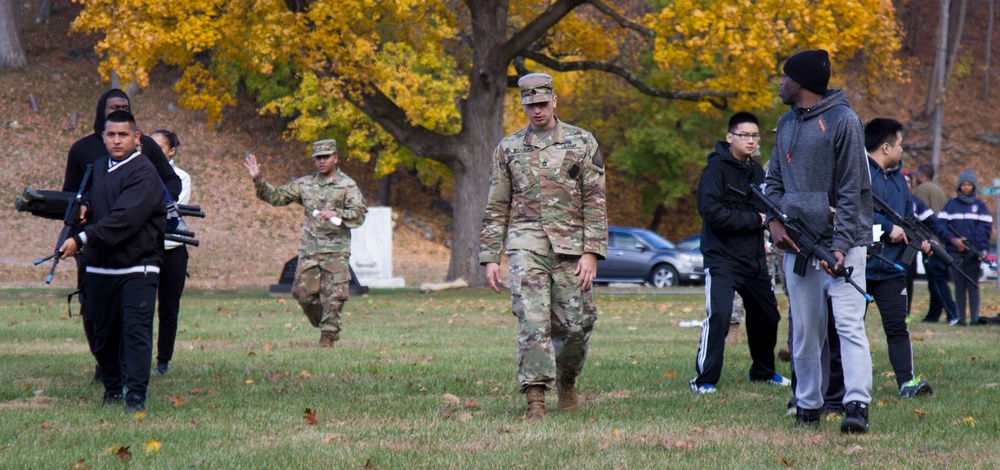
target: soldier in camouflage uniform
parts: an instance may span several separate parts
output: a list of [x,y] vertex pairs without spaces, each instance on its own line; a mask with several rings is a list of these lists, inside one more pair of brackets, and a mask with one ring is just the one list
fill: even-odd
[[584,365],[588,341],[597,313],[591,290],[598,259],[605,258],[608,238],[605,202],[605,168],[598,144],[591,133],[560,121],[553,115],[556,104],[552,76],[533,72],[518,80],[522,106],[529,119],[529,125],[502,140],[494,152],[490,188],[481,235],[480,263],[486,266],[487,283],[499,294],[502,286],[499,264],[504,243],[508,257],[513,314],[518,317],[520,325],[517,360],[519,381],[528,403],[527,420],[538,420],[545,416],[544,392],[557,387],[560,410],[574,410],[580,407],[574,384]]
[[333,347],[338,340],[341,328],[340,312],[348,297],[348,285],[350,278],[349,264],[351,229],[363,225],[367,211],[363,197],[356,183],[337,168],[338,158],[336,141],[330,139],[313,142],[313,156],[318,172],[298,179],[276,189],[265,181],[254,154],[247,154],[245,166],[253,179],[257,197],[275,207],[296,203],[301,204],[306,212],[299,249],[298,265],[292,293],[313,326],[322,330],[318,347]]

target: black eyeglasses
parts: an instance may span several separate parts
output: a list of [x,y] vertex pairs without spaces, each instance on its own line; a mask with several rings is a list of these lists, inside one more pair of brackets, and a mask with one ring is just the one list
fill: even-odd
[[731,134],[738,137],[742,140],[747,141],[753,140],[756,141],[760,141],[762,136],[758,133],[751,134],[747,133],[740,133],[736,134]]

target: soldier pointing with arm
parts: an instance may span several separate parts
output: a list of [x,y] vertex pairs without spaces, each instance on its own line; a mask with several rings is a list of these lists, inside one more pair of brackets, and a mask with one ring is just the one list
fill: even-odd
[[499,294],[502,284],[499,264],[505,243],[511,282],[512,311],[520,323],[517,360],[519,382],[528,404],[526,419],[534,421],[545,417],[544,392],[557,387],[560,409],[570,411],[579,407],[575,384],[585,362],[588,342],[597,314],[591,290],[598,259],[604,259],[607,247],[607,217],[605,205],[605,171],[603,159],[596,140],[589,132],[561,121],[553,114],[558,101],[553,91],[553,78],[547,74],[533,73],[518,80],[522,107],[529,120],[528,126],[503,139],[494,152],[489,195],[482,228],[480,263],[486,266],[487,283]]

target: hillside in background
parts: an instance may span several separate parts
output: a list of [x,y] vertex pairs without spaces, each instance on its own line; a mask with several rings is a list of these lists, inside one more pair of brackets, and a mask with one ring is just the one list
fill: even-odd
[[[202,112],[178,109],[172,86],[178,75],[162,65],[153,72],[151,86],[132,97],[133,109],[145,133],[164,127],[175,131],[183,142],[176,162],[193,176],[195,187],[192,203],[201,205],[208,218],[188,220],[203,245],[191,250],[189,287],[211,289],[258,288],[277,281],[282,264],[295,255],[302,217],[301,207],[274,208],[256,200],[242,162],[245,152],[253,152],[263,161],[269,182],[283,183],[313,170],[306,143],[283,141],[281,120],[255,113],[250,97],[242,97],[240,105],[228,111],[218,129],[210,129]],[[60,224],[56,222],[14,212],[12,201],[26,187],[57,190],[61,185],[67,150],[75,140],[91,132],[97,98],[106,87],[96,71],[97,61],[92,52],[96,37],[67,34],[68,25],[81,7],[67,3],[47,24],[35,25],[28,22],[38,2],[25,3],[23,38],[31,64],[22,70],[0,72],[0,193],[4,202],[0,206],[2,250],[0,254],[0,287],[40,287],[47,268],[31,262],[51,252]],[[953,81],[945,115],[946,151],[943,155],[939,182],[951,195],[957,175],[966,168],[976,169],[982,186],[989,186],[1000,173],[998,147],[989,145],[977,132],[1000,135],[1000,125],[995,118],[1000,92],[993,92],[988,103],[981,102],[986,15],[970,13],[963,43],[969,66]],[[836,71],[833,86],[845,88],[853,105],[865,121],[878,116],[892,117],[910,125],[907,138],[911,152],[905,164],[911,169],[930,160],[930,132],[925,120],[916,119],[923,108],[935,45],[936,2],[914,2],[901,16],[908,35],[901,56],[911,73],[908,83],[884,83],[879,97],[868,96],[853,71]],[[421,186],[414,176],[402,172],[395,175],[390,199],[396,218],[394,237],[395,275],[405,277],[408,285],[444,280],[448,263],[448,217],[442,209],[442,201],[452,202],[449,194]],[[646,227],[650,220],[628,183],[610,167],[608,186],[610,223]],[[658,231],[674,241],[699,231],[700,224],[691,198],[670,209]],[[343,170],[357,180],[370,204],[374,203],[379,185],[372,175],[373,162],[341,161]],[[61,265],[53,285],[64,289],[73,285],[76,268],[68,263]],[[970,12],[985,12],[984,2],[969,1]],[[40,109],[34,113],[28,100],[33,95]],[[572,103],[560,100],[560,108],[572,109]],[[996,91],[996,64],[991,83]]]

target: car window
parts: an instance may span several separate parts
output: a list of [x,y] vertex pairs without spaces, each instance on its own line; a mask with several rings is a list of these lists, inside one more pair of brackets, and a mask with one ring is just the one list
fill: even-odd
[[655,249],[673,249],[675,248],[674,244],[664,238],[657,233],[647,230],[636,230],[635,233],[644,241],[646,245],[651,246]]
[[611,246],[615,248],[627,248],[634,249],[636,244],[641,242],[638,238],[628,233],[622,232],[611,232]]

